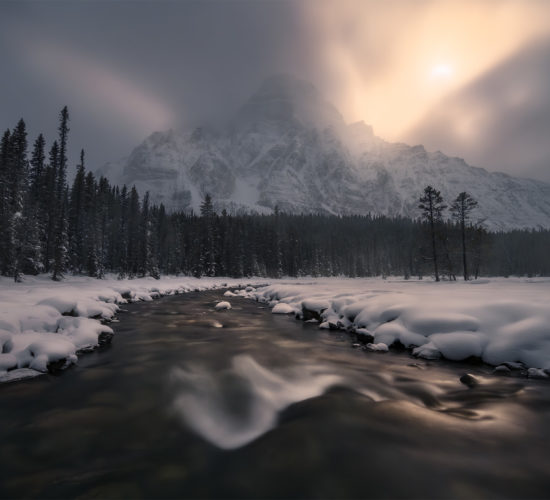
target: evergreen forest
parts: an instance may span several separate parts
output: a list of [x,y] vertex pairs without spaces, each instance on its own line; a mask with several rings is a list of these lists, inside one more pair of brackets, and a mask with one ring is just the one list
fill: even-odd
[[489,232],[479,223],[472,222],[469,216],[476,203],[467,193],[457,193],[456,200],[443,200],[437,190],[429,186],[419,195],[418,219],[372,215],[363,216],[293,215],[276,211],[271,215],[216,213],[214,201],[206,192],[199,213],[167,212],[163,205],[151,204],[148,193],[138,193],[134,187],[112,185],[105,177],[97,177],[86,168],[84,150],[77,165],[70,165],[68,160],[69,114],[66,106],[60,113],[57,139],[49,146],[41,134],[29,145],[25,121],[20,120],[13,129],[6,130],[1,139],[0,162],[0,273],[19,282],[24,274],[49,273],[54,281],[70,274],[84,274],[101,279],[106,273],[115,273],[121,278],[150,276],[158,278],[163,274],[242,277],[249,276],[281,277],[286,276],[401,276],[414,279],[433,276],[437,279],[476,278],[480,276],[550,276],[550,231],[546,229]]

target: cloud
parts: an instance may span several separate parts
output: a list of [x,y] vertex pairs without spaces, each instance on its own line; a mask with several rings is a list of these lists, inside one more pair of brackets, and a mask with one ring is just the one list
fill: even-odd
[[[416,1],[390,0],[382,2],[373,0],[320,0],[302,2],[305,27],[315,42],[321,83],[333,97],[345,117],[352,121],[361,119],[373,125],[376,131],[388,140],[397,140],[443,97],[465,86],[524,46],[550,31],[550,2],[497,0],[488,1],[470,0],[420,0]],[[445,78],[434,78],[434,68],[450,68]]]
[[[308,0],[261,2],[253,1],[219,2],[0,2],[0,58],[3,62],[3,101],[0,110],[0,125],[12,127],[20,116],[24,116],[33,134],[42,130],[50,140],[55,134],[56,113],[66,103],[72,112],[71,145],[75,162],[81,146],[88,150],[91,168],[124,155],[153,130],[182,125],[193,125],[231,113],[271,74],[287,72],[313,82],[349,121],[363,120],[373,125],[376,133],[389,141],[410,140],[459,155],[483,166],[540,176],[548,150],[538,131],[545,131],[548,110],[545,104],[550,72],[536,71],[530,64],[529,95],[523,95],[519,84],[502,91],[501,99],[473,88],[521,52],[524,59],[550,31],[550,2],[541,0]],[[495,133],[477,131],[478,127],[495,129]],[[445,130],[452,114],[453,131]],[[510,150],[515,145],[502,159],[494,152]],[[513,70],[502,78],[515,79]],[[540,55],[537,64],[546,66]],[[515,119],[502,119],[513,113]]]
[[471,162],[492,169],[538,178],[550,182],[550,94],[550,37],[524,47],[505,61],[492,68],[474,81],[438,102],[429,110],[421,120],[407,132],[406,137],[411,142],[424,144],[430,149],[440,149],[455,155],[465,157]]
[[176,121],[168,105],[151,92],[144,89],[140,84],[121,72],[98,59],[81,51],[77,52],[69,47],[41,40],[26,39],[21,41],[26,60],[30,66],[35,78],[39,79],[43,84],[55,87],[56,91],[65,95],[69,102],[78,102],[79,111],[103,119],[115,120],[116,125],[132,129],[141,134],[146,135],[152,130],[169,128]]

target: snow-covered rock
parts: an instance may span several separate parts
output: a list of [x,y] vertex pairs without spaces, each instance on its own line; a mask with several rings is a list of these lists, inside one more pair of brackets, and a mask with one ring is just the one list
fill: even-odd
[[290,314],[294,313],[294,309],[289,304],[283,303],[282,302],[277,304],[272,308],[272,313],[275,314]]
[[388,347],[385,343],[380,343],[372,344],[374,343],[369,343],[366,345],[366,349],[371,351],[380,352],[388,352],[389,348]]
[[219,311],[224,310],[230,310],[232,307],[230,303],[226,301],[220,301],[222,302],[218,302],[215,306],[215,310]]
[[531,227],[550,227],[550,184],[469,166],[462,158],[449,157],[440,152],[429,152],[421,145],[411,146],[399,143],[389,143],[375,136],[371,127],[363,123],[347,124],[339,113],[312,84],[286,75],[280,75],[267,79],[228,124],[215,130],[207,127],[179,132],[155,132],[134,149],[128,158],[108,164],[99,171],[115,182],[135,185],[141,193],[150,192],[153,201],[164,204],[168,209],[198,210],[206,191],[212,195],[216,208],[236,212],[243,210],[269,214],[276,207],[289,213],[362,214],[374,213],[418,217],[418,197],[428,183],[439,189],[447,201],[454,199],[460,191],[468,191],[479,203],[475,218],[483,219],[491,230]]

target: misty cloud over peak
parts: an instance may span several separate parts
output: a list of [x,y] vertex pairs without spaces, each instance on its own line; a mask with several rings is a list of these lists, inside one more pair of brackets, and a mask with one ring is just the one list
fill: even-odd
[[294,123],[305,126],[313,126],[317,128],[338,127],[344,126],[343,117],[333,105],[326,101],[319,91],[312,83],[289,74],[278,74],[266,78],[261,84],[258,89],[242,106],[235,119],[235,126],[243,126],[247,123],[251,126],[257,126],[262,123],[275,125],[278,123],[284,126]]

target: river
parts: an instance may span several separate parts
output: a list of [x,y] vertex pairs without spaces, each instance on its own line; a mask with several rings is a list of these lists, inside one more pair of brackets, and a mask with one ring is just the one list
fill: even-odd
[[[213,305],[222,298],[222,290],[166,297],[153,302],[126,305],[113,325],[116,334],[110,346],[80,357],[78,365],[57,375],[48,375],[0,386],[0,497],[59,498],[211,498],[276,497],[431,498],[548,497],[550,493],[550,386],[549,382],[491,375],[491,369],[483,365],[421,361],[404,352],[372,353],[352,347],[353,339],[343,332],[322,330],[288,316],[273,315],[267,307],[243,298],[231,298],[233,310],[215,312]],[[475,377],[469,387],[459,380],[467,372]]]

